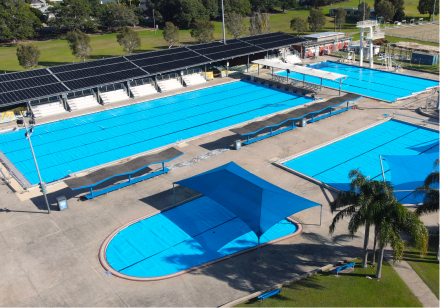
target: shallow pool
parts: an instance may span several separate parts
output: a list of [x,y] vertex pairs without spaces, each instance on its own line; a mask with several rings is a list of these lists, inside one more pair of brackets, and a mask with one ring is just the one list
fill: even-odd
[[[131,225],[117,233],[109,243],[105,254],[108,264],[115,270],[126,275],[136,277],[158,277],[173,274],[243,250],[257,245],[257,238],[254,232],[240,218],[218,203],[209,198],[204,196]],[[262,234],[261,244],[297,232],[297,225],[287,220],[283,220]]]

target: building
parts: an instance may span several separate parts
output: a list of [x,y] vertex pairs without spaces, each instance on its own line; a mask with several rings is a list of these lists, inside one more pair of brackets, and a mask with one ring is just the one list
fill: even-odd
[[340,32],[320,32],[322,33],[317,33],[303,36],[307,41],[297,45],[294,45],[293,48],[300,53],[301,57],[305,58],[323,55],[327,53],[331,53],[337,50],[342,50],[348,48],[348,44],[351,40],[351,38]]

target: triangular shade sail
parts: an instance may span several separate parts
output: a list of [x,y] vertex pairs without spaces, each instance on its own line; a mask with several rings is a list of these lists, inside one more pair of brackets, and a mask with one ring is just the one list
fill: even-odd
[[320,205],[316,203],[291,193],[276,186],[256,176],[242,168],[233,162],[224,165],[206,172],[175,183],[192,189],[199,192],[217,202],[235,214],[249,226],[256,234],[259,237],[271,227],[283,219],[303,210]]
[[438,167],[434,167],[435,160],[439,157],[439,153],[428,153],[430,154],[412,155],[383,155],[382,157],[389,166],[391,174],[391,183],[394,185],[395,195],[398,201],[407,204],[415,204],[423,202],[423,195],[414,195],[414,191],[417,187],[422,186],[427,176],[434,171],[438,171]]

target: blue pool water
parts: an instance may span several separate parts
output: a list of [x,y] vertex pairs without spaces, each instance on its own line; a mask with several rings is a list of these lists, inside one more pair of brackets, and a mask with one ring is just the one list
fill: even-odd
[[[202,197],[177,207],[133,224],[117,233],[107,246],[106,255],[107,261],[112,268],[126,275],[138,277],[155,277],[172,274],[240,251],[257,245],[257,238],[254,232],[238,217],[220,204],[207,197]],[[263,243],[294,233],[297,229],[296,225],[287,220],[283,220],[263,234],[260,240]]]
[[[299,157],[284,163],[284,165],[323,182],[328,184],[341,190],[349,190],[349,185],[350,181],[348,175],[351,170],[358,169],[365,175],[375,180],[381,180],[382,176],[379,155],[417,155],[423,153],[439,153],[439,132],[417,126],[393,120],[384,123]],[[413,203],[413,194],[410,192],[406,194],[400,194],[400,201],[403,203]],[[392,182],[392,172],[388,172],[389,167],[385,160],[383,168],[386,172],[386,180]]]
[[[69,174],[170,144],[269,114],[307,103],[312,100],[297,95],[242,81],[231,83],[151,101],[47,124],[37,126],[32,136],[32,140],[42,177],[45,182],[51,182],[65,177]],[[0,134],[0,149],[33,185],[39,182],[28,142],[24,137],[23,130]]]
[[[349,76],[342,83],[341,90],[371,97],[390,102],[396,101],[394,99],[405,97],[417,92],[425,90],[428,88],[438,86],[439,83],[436,81],[409,76],[382,71],[339,63],[329,62],[322,62],[306,66],[316,69],[342,74]],[[332,88],[339,89],[339,81],[332,81],[323,79],[323,85]],[[310,76],[305,76],[305,81],[311,83],[320,84],[321,79]],[[294,79],[303,80],[303,74],[290,72],[288,76]],[[287,76],[286,71],[275,73],[282,76]]]

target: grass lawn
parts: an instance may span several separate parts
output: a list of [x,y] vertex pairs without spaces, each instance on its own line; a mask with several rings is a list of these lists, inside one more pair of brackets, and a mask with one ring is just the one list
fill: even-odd
[[422,279],[435,295],[439,298],[439,261],[436,259],[439,242],[439,237],[431,237],[429,243],[428,254],[422,260],[419,254],[413,247],[412,243],[406,242],[405,245],[404,260],[407,261],[414,270]]
[[[56,39],[58,40],[44,41],[35,43],[39,48],[41,53],[39,65],[44,67],[81,61],[72,55],[68,47],[67,41],[63,39]],[[91,35],[91,41],[92,49],[91,59],[96,59],[126,54],[116,40],[116,34],[103,34],[101,35]],[[294,33],[290,28],[290,21],[293,16],[300,16],[306,19],[310,11],[306,10],[296,11],[292,10],[284,13],[275,14],[271,15],[271,31],[280,31],[288,33]],[[0,47],[0,73],[23,70],[19,65],[16,55],[16,45],[9,47]],[[167,44],[163,38],[161,29],[155,35],[153,31],[147,30],[139,31],[142,42],[141,51],[167,48]],[[405,12],[410,16],[427,18],[429,15],[420,15],[416,9],[418,1],[412,0],[405,0]],[[189,30],[180,30],[180,45],[190,44],[194,44],[195,40],[190,35]],[[341,31],[347,33],[351,33],[359,31],[354,20],[348,20]],[[215,28],[214,36],[217,40],[222,38],[222,26],[220,22],[214,22]],[[322,31],[334,31],[334,18],[327,16],[327,23]],[[360,0],[351,0],[337,5],[343,7],[356,7]],[[329,14],[329,9],[333,6],[327,6],[322,8],[326,14]],[[373,8],[374,0],[365,1]],[[400,40],[395,37],[390,40]],[[419,42],[423,44],[429,44],[431,43]],[[309,31],[303,34],[313,33]],[[232,38],[228,34],[226,38]]]
[[[369,267],[365,269],[360,268],[361,260],[356,260],[356,266],[354,271],[346,274],[342,274],[337,277],[332,273],[327,271],[307,278],[282,288],[282,292],[280,294],[264,300],[261,306],[274,307],[384,307],[421,307],[420,303],[405,283],[390,265],[384,260],[382,272],[382,278],[379,280],[374,277],[376,269]],[[261,305],[257,299],[253,299],[240,305],[238,307],[257,306]],[[374,279],[366,279],[367,275]]]

